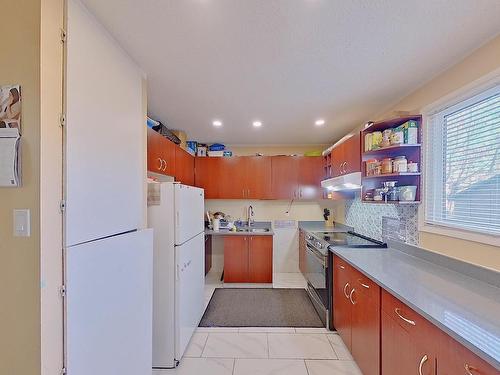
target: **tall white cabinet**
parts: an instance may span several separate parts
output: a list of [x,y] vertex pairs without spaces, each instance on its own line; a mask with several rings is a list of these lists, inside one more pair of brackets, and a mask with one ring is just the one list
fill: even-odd
[[145,169],[144,160],[144,120],[141,71],[98,22],[78,0],[68,0],[67,17],[66,115],[65,138],[65,193],[66,207],[64,223],[65,235],[65,283],[66,287],[65,310],[65,365],[69,375],[105,375],[114,374],[127,375],[150,374],[152,361],[152,231],[141,229],[145,209],[143,195]]

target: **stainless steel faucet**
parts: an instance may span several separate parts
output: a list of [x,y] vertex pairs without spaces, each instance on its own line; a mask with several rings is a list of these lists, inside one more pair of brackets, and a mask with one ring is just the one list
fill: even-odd
[[253,221],[254,211],[252,206],[250,205],[249,204],[247,211],[247,223],[249,228],[252,225]]

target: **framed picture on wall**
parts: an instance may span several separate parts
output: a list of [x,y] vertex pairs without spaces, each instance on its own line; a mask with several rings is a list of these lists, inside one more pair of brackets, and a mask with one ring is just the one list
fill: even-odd
[[20,134],[21,132],[21,90],[20,85],[9,85],[5,86],[0,86],[0,128],[17,128]]

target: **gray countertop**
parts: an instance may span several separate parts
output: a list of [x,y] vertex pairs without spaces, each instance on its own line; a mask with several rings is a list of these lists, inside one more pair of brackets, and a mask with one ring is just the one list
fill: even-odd
[[335,223],[335,226],[326,226],[324,221],[298,221],[298,227],[310,233],[327,231],[332,232],[346,232],[354,228],[339,223]]
[[417,247],[391,242],[388,249],[357,249],[342,247],[330,247],[331,252],[343,259],[440,328],[500,371],[500,273],[445,257]]
[[[252,228],[263,229],[269,229],[269,232],[256,232],[242,231],[238,232],[230,231],[226,229],[222,229],[218,231],[214,231],[210,229],[206,228],[205,230],[205,234],[208,235],[221,236],[219,235],[249,236],[249,235],[254,236],[273,236],[274,233],[271,222],[255,222],[252,224]],[[247,228],[247,226],[243,226],[243,228]]]

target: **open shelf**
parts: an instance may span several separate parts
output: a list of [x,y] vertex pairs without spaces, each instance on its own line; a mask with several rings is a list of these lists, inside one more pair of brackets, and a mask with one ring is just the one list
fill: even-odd
[[363,155],[367,155],[383,153],[387,151],[391,151],[417,147],[420,148],[421,144],[420,143],[416,144],[402,144],[394,145],[377,149],[363,152]]
[[398,173],[382,174],[378,175],[364,176],[361,178],[366,179],[374,179],[391,177],[410,176],[419,176],[422,174],[419,172],[402,172]]
[[404,205],[419,204],[422,203],[418,200],[414,201],[388,201],[386,202],[382,200],[383,201],[376,201],[362,200],[362,203],[379,204],[393,204]]
[[[421,195],[421,182],[422,184],[421,172],[401,172],[366,176],[366,164],[367,160],[374,159],[381,160],[385,158],[389,158],[393,159],[399,156],[405,156],[407,160],[417,163],[420,169],[422,165],[422,115],[408,115],[374,123],[361,131],[362,150],[364,150],[364,142],[366,134],[376,131],[383,131],[387,129],[392,129],[410,120],[418,122],[417,144],[399,144],[368,151],[361,152],[363,173],[362,178],[362,190],[361,195],[363,203],[380,204],[415,205],[420,204]],[[416,201],[378,201],[364,200],[366,193],[382,187],[383,181],[397,181],[397,186],[416,186]]]

